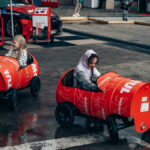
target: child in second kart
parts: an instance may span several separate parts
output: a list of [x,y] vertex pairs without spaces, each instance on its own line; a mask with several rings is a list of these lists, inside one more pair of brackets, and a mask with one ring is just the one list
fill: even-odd
[[18,60],[18,61],[20,65],[20,67],[24,67],[27,66],[27,51],[26,42],[25,38],[21,35],[16,35],[13,39],[13,48],[8,51],[5,55],[6,56],[12,57],[13,58],[17,60]]

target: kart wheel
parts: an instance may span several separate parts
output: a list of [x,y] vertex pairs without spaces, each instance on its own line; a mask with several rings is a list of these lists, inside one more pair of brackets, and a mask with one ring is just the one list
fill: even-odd
[[[22,28],[21,24],[18,19],[14,19],[14,35],[21,34],[22,34]],[[11,20],[9,20],[6,22],[5,29],[6,33],[10,36],[12,36],[12,29],[11,24]]]
[[36,76],[32,78],[30,82],[30,85],[31,93],[33,96],[37,96],[40,91],[41,83],[39,77],[36,77]]
[[56,107],[55,114],[55,116],[57,121],[60,125],[60,126],[64,127],[68,127],[72,126],[72,125],[74,121],[74,113],[70,105],[68,104],[62,104],[64,103],[60,104]]
[[88,132],[102,132],[103,134],[104,129],[104,125],[102,121],[98,119],[94,118],[88,118],[86,121],[86,127]]
[[112,143],[116,144],[118,141],[118,129],[117,124],[114,118],[110,116],[108,116],[107,119],[107,126],[109,133]]
[[50,43],[53,43],[54,41],[54,35],[52,34],[51,36]]
[[18,93],[16,89],[12,89],[11,92],[10,98],[11,102],[11,107],[16,113],[17,109],[17,105],[18,97]]

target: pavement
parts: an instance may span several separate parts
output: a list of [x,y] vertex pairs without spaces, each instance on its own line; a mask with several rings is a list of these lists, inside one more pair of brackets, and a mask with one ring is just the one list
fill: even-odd
[[[108,10],[96,8],[87,8],[85,7],[81,9],[80,14],[80,15],[84,17],[87,16],[91,16],[89,17],[94,16],[120,16],[122,12],[122,10],[120,9]],[[52,8],[51,10],[55,12],[58,16],[63,16],[68,17],[73,15],[74,11],[74,6],[61,6],[58,8]]]
[[53,11],[60,16],[61,20],[65,22],[67,21],[69,22],[73,22],[77,21],[77,22],[81,21],[81,22],[89,20],[91,21],[95,21],[99,23],[112,24],[129,24],[133,23],[142,25],[146,25],[150,26],[150,15],[137,14],[133,12],[129,11],[129,14],[128,21],[122,21],[122,9],[107,10],[98,8],[85,8],[81,9],[80,13],[81,17],[72,17],[72,15],[74,12],[74,7],[72,6],[62,6],[58,8],[52,8],[52,12]]

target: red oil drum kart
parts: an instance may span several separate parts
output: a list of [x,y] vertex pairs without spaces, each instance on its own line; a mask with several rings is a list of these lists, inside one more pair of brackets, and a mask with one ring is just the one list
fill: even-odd
[[[61,126],[68,127],[72,125],[74,121],[74,116],[78,115],[79,116],[87,117],[87,116],[98,119],[102,123],[106,123],[108,128],[108,129],[112,142],[118,142],[118,130],[134,125],[137,132],[143,132],[147,131],[150,127],[150,123],[149,119],[150,113],[149,107],[150,101],[150,84],[145,82],[135,80],[128,78],[123,77],[118,74],[113,72],[109,72],[104,74],[99,77],[97,81],[97,85],[101,91],[97,92],[89,91],[73,87],[73,74],[74,70],[72,69],[63,74],[58,83],[56,91],[56,99],[58,104],[55,111],[55,116],[57,121]],[[117,122],[117,119],[122,120]]]
[[0,99],[10,99],[11,101],[12,108],[16,111],[17,109],[17,91],[26,87],[30,87],[31,88],[31,92],[33,96],[37,96],[40,90],[40,86],[39,71],[39,67],[38,63],[34,57],[29,53],[28,54],[27,66],[23,68],[20,68],[19,62],[17,60],[10,57],[4,56],[0,56]]

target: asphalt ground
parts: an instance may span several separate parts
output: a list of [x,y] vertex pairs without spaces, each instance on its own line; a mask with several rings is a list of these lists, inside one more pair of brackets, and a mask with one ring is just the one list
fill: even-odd
[[[56,121],[54,115],[56,104],[55,92],[57,83],[62,74],[67,70],[76,66],[82,54],[88,49],[94,49],[100,57],[100,62],[97,67],[101,73],[112,71],[119,73],[122,76],[144,81],[150,82],[149,76],[150,72],[149,66],[150,62],[150,57],[148,35],[149,31],[147,27],[135,26],[130,25],[124,26],[111,26],[92,24],[64,24],[64,33],[56,38],[55,43],[48,45],[46,43],[42,42],[38,44],[32,44],[32,40],[28,42],[28,51],[34,55],[38,61],[40,66],[41,91],[40,92],[39,97],[33,98],[29,89],[25,89],[19,92],[18,113],[10,111],[9,102],[2,101],[0,105],[0,146],[4,149],[32,149],[36,150],[41,149],[69,149],[73,150],[78,149],[86,150],[107,149],[146,149],[146,150],[150,148],[149,141],[150,132],[140,134],[134,131],[134,126],[119,132],[120,139],[117,145],[113,145],[109,140],[107,129],[105,127],[104,133],[92,132],[87,131],[86,126],[86,120],[82,118],[76,118],[75,124],[71,128],[67,129],[61,128]],[[10,47],[11,42],[7,40],[5,46],[0,50],[0,54],[3,55]],[[130,37],[135,40],[136,34],[141,34],[143,38],[137,37],[138,41],[127,40]],[[102,35],[105,31],[111,34]],[[132,35],[128,34],[132,31]],[[13,146],[11,147],[4,147],[6,146]],[[108,31],[112,28],[111,32]]]

